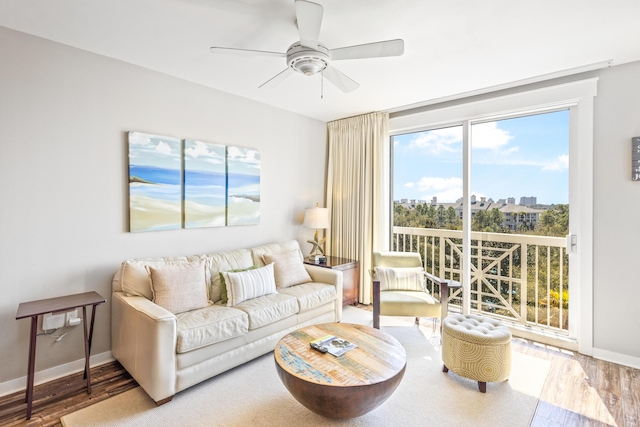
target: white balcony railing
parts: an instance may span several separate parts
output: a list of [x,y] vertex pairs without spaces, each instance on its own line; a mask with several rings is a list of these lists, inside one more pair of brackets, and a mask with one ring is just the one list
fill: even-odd
[[[563,336],[568,336],[568,313],[569,303],[568,280],[568,261],[565,238],[514,234],[471,232],[471,311],[513,322],[525,327],[551,332]],[[425,270],[443,279],[461,280],[462,232],[451,230],[399,227],[393,227],[392,251],[417,252],[421,254]],[[462,291],[458,290],[450,295],[449,309],[462,310]],[[429,284],[432,294],[439,295],[438,285]]]

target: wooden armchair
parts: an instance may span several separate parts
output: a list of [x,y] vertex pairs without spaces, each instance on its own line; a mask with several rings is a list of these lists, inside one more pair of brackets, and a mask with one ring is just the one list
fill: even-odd
[[[373,252],[373,327],[379,329],[379,315],[398,316],[408,316],[415,317],[418,324],[420,317],[444,318],[447,314],[447,303],[450,288],[457,288],[461,287],[460,283],[450,280],[444,280],[425,272],[422,266],[422,261],[418,253],[406,252]],[[440,286],[440,301],[436,300],[426,289],[424,282],[425,278],[432,281]]]

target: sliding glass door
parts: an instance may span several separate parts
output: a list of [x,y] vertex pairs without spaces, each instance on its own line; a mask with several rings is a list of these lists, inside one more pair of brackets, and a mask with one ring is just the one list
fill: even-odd
[[[464,312],[474,312],[496,317],[526,330],[569,338],[570,267],[566,244],[569,226],[570,109],[564,108],[547,111],[470,120],[457,124],[392,136],[392,185],[393,215],[392,250],[419,252],[427,271],[442,278],[460,281],[467,286],[452,295],[449,306]],[[438,294],[439,290],[430,283],[430,292]]]

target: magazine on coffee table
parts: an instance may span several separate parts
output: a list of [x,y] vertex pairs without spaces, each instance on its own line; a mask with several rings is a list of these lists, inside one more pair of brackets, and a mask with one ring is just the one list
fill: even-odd
[[327,352],[337,357],[341,356],[350,350],[357,347],[357,345],[341,338],[337,337],[333,335],[326,335],[326,336],[319,338],[315,340],[311,341],[310,346],[314,349],[323,353]]

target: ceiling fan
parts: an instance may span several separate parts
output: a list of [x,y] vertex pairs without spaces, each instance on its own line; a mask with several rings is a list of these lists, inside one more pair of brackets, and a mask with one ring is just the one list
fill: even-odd
[[213,53],[222,53],[256,55],[286,58],[287,68],[258,87],[266,89],[275,87],[295,72],[310,76],[320,73],[330,82],[345,93],[350,92],[358,88],[359,84],[331,65],[332,61],[351,59],[358,59],[397,56],[403,55],[404,49],[404,41],[400,39],[390,40],[333,49],[329,49],[318,41],[323,15],[323,7],[319,4],[304,0],[295,0],[296,17],[300,40],[291,44],[286,53],[213,46],[209,49]]

